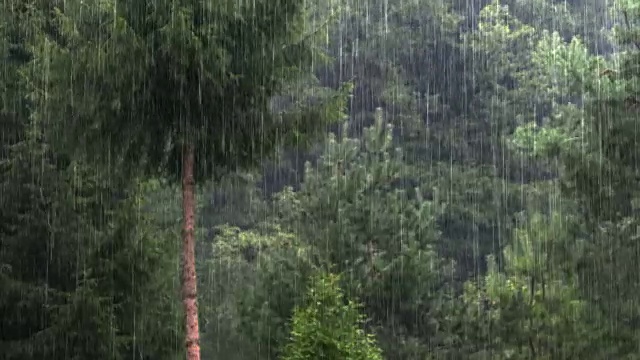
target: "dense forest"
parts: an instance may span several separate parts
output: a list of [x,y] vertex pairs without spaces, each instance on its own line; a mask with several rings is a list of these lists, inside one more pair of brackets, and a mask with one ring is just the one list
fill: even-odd
[[59,359],[351,360],[502,359],[640,359],[640,0],[215,0],[6,0],[0,3],[0,330],[0,360]]

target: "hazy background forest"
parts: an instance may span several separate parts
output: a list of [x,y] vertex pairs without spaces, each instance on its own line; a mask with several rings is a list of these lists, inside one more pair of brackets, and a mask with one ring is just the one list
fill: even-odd
[[181,292],[181,182],[175,179],[183,168],[176,151],[183,123],[196,128],[196,253],[198,318],[202,359],[370,360],[457,359],[640,359],[640,141],[640,0],[287,0],[223,1],[6,0],[0,4],[0,264],[0,359],[185,359],[185,328]]

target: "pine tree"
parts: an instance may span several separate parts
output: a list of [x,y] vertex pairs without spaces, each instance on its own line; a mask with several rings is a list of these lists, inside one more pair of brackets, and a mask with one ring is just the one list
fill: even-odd
[[31,75],[38,117],[48,121],[49,136],[61,139],[59,145],[72,154],[84,153],[92,161],[96,161],[131,178],[141,174],[162,174],[181,181],[183,199],[182,296],[185,313],[187,359],[200,359],[194,246],[195,212],[194,187],[197,179],[218,175],[226,171],[255,165],[283,143],[298,145],[307,144],[330,120],[339,118],[345,105],[345,92],[333,93],[318,103],[305,103],[281,113],[270,111],[270,100],[294,80],[307,73],[314,59],[313,33],[308,33],[305,2],[296,0],[265,0],[248,3],[229,1],[212,3],[186,0],[121,2],[90,0],[81,2],[65,3],[54,12],[54,36],[37,36],[34,42],[36,71]]
[[342,292],[338,285],[339,277],[332,274],[315,275],[308,291],[307,306],[296,308],[292,321],[291,340],[284,348],[282,360],[304,360],[319,359],[338,360],[342,359],[361,360],[382,360],[381,351],[377,346],[374,337],[370,334],[366,334],[362,328],[365,318],[360,314],[358,305],[351,301],[345,302]]
[[640,196],[637,173],[637,164],[640,159],[637,143],[639,133],[637,125],[639,110],[637,99],[640,88],[640,43],[638,36],[640,25],[640,1],[616,1],[615,11],[617,23],[615,32],[618,42],[617,52],[606,58],[590,55],[579,38],[567,43],[557,34],[548,34],[541,40],[532,56],[541,80],[552,93],[582,99],[578,105],[557,98],[552,118],[547,126],[539,127],[531,124],[516,131],[518,143],[532,145],[537,153],[558,163],[563,196],[578,209],[581,224],[574,226],[574,243],[584,245],[574,269],[581,294],[589,303],[589,314],[603,329],[602,339],[606,339],[602,358],[622,358],[636,355],[638,351],[640,312],[634,304],[638,290],[638,273],[632,270],[639,261],[637,251],[638,207]]

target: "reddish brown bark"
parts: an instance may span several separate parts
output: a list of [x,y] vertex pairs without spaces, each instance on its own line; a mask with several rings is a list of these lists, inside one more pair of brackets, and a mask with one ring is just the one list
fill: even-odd
[[193,146],[185,145],[183,149],[182,190],[183,204],[182,253],[182,297],[185,315],[186,344],[186,350],[187,360],[200,360],[199,332],[198,317],[197,292],[197,285],[195,261],[195,191],[194,168],[194,151]]

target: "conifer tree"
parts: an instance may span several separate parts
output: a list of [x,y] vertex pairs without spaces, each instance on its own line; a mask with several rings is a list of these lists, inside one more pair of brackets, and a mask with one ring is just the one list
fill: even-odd
[[365,360],[378,360],[382,359],[381,351],[377,346],[375,339],[372,334],[366,334],[361,327],[365,321],[364,316],[360,314],[358,305],[350,300],[346,305],[342,291],[338,285],[339,277],[332,274],[321,274],[313,277],[308,293],[307,306],[297,308],[293,316],[290,342],[285,346],[282,357],[283,360],[340,359]]
[[640,26],[640,2],[636,0],[615,2],[617,51],[607,58],[590,55],[580,40],[575,38],[569,43],[562,40],[558,34],[548,34],[541,40],[532,56],[542,80],[547,82],[549,91],[558,94],[568,94],[582,100],[579,105],[559,101],[548,125],[542,127],[532,124],[519,128],[515,135],[516,142],[561,165],[558,170],[564,196],[576,204],[581,224],[574,226],[574,243],[583,245],[574,268],[582,295],[590,304],[589,315],[604,329],[601,337],[607,339],[606,352],[602,358],[623,358],[637,353],[640,334],[637,329],[640,316],[637,306],[631,306],[638,296],[638,272],[630,270],[638,263],[637,242],[637,216],[640,193],[637,174],[638,154],[637,138],[640,134],[637,125],[639,110],[638,94],[640,90],[640,44],[638,33]]
[[345,103],[344,92],[330,93],[322,101],[306,102],[277,113],[271,109],[270,100],[310,69],[314,59],[314,32],[307,30],[305,2],[297,0],[264,0],[251,2],[149,1],[122,2],[98,0],[66,2],[55,9],[52,21],[54,31],[43,32],[34,39],[35,64],[31,79],[38,117],[47,122],[50,138],[60,138],[59,147],[72,154],[80,154],[130,178],[143,174],[160,174],[181,181],[183,198],[182,271],[182,297],[185,314],[187,359],[200,359],[194,244],[195,220],[194,187],[197,179],[219,175],[225,171],[253,166],[283,143],[302,145],[324,130],[327,120],[339,118]]

